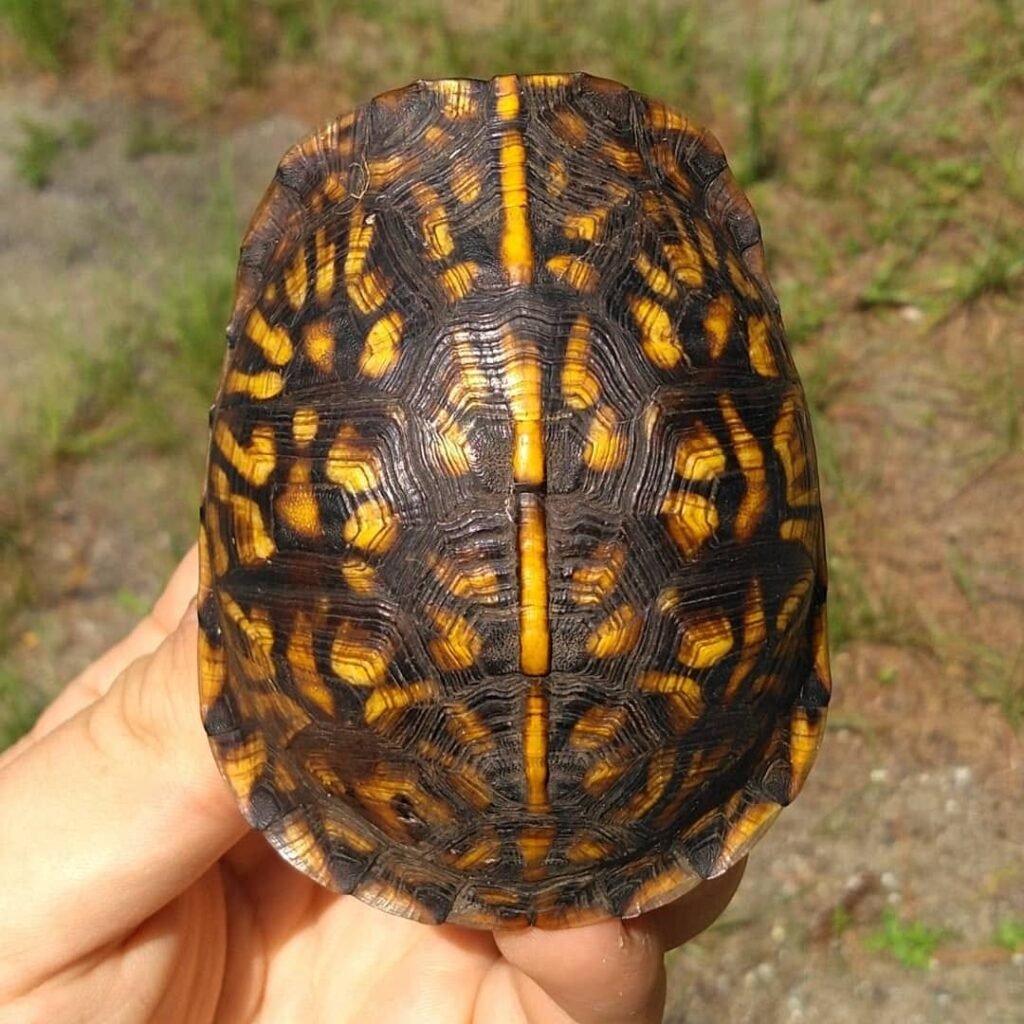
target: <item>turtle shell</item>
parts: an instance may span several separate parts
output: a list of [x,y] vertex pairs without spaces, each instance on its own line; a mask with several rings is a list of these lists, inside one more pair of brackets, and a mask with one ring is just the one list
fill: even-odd
[[412,919],[480,927],[568,925],[651,910],[737,862],[801,788],[818,750],[830,689],[826,644],[824,539],[810,419],[764,264],[759,226],[715,139],[673,110],[613,82],[578,74],[422,82],[380,96],[287,151],[243,241],[223,375],[214,409],[201,530],[200,651],[202,714],[215,756],[246,817],[290,862],[324,885]]

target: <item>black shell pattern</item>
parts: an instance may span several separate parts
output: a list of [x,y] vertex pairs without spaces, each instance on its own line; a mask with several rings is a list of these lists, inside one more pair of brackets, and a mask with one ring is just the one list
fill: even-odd
[[738,861],[803,785],[819,747],[829,695],[824,540],[810,419],[763,262],[759,226],[714,139],[673,110],[614,83],[581,74],[421,82],[377,98],[288,151],[255,216],[242,248],[224,372],[215,407],[201,529],[200,654],[203,718],[214,753],[246,816],[294,864],[324,885],[409,918],[482,927],[561,926],[653,909]]

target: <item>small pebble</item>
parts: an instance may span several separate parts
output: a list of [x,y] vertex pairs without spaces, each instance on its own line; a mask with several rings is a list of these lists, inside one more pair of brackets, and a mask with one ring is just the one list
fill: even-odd
[[972,779],[972,769],[968,766],[956,766],[953,770],[953,780],[956,785],[961,786],[967,785]]
[[870,775],[870,781],[875,784],[881,784],[888,780],[888,769],[884,768],[876,768],[871,770]]

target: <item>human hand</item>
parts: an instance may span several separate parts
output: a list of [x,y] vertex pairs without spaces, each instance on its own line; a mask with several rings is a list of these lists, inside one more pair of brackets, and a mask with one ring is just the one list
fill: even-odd
[[663,952],[698,934],[722,912],[740,883],[742,864],[667,907],[627,922],[610,921],[563,931],[523,930],[493,933],[409,922],[327,891],[287,865],[259,835],[249,831],[215,765],[200,723],[196,669],[197,628],[193,603],[198,566],[194,549],[182,562],[149,617],[66,688],[26,737],[0,757],[0,1022],[89,1021],[287,1022],[313,1019],[380,1024],[478,1022],[482,1024],[594,1024],[660,1021],[664,999]]

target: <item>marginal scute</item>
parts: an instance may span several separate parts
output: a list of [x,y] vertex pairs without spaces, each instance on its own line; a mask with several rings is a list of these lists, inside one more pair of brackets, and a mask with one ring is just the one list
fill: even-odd
[[484,928],[565,927],[653,910],[737,863],[805,783],[823,738],[831,687],[827,643],[824,533],[810,419],[766,269],[759,225],[714,138],[672,108],[583,73],[418,83],[386,94],[318,131],[286,153],[243,241],[220,390],[211,412],[211,446],[200,524],[199,664],[201,712],[214,755],[245,816],[295,866],[317,882],[416,921]]

